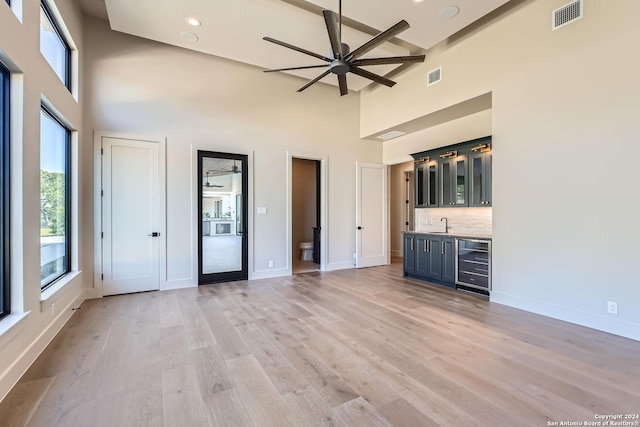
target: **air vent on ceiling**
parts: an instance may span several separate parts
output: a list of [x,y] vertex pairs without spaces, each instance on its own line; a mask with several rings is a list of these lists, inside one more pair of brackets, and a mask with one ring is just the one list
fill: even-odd
[[583,9],[582,0],[577,0],[575,1],[555,10],[552,14],[552,30],[558,29],[578,19],[582,18],[583,14]]
[[438,82],[442,79],[442,67],[438,67],[438,68],[433,70],[428,73],[428,86],[432,85]]
[[407,133],[402,131],[396,130],[394,130],[378,136],[376,138],[384,141],[392,139],[406,134]]

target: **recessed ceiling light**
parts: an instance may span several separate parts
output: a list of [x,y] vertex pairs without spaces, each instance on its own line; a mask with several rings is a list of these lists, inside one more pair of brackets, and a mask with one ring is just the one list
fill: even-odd
[[180,35],[181,39],[188,42],[197,42],[199,39],[199,37],[193,33],[189,32],[181,32]]
[[187,23],[192,26],[197,27],[201,25],[201,21],[198,19],[194,17],[190,17],[186,18],[186,20]]
[[413,0],[415,4],[416,3],[422,3],[426,0]]
[[456,6],[448,6],[439,11],[439,16],[444,19],[449,19],[454,17],[458,15],[460,11],[460,8]]

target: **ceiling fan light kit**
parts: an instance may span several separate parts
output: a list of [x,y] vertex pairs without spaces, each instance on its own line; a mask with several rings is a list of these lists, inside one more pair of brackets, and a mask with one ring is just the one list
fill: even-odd
[[337,75],[341,97],[347,95],[348,91],[346,75],[350,72],[377,83],[390,87],[395,85],[394,81],[361,68],[363,66],[397,64],[401,64],[424,61],[426,55],[415,55],[379,58],[359,58],[410,27],[404,19],[386,30],[381,32],[352,52],[348,44],[342,42],[342,4],[340,0],[338,14],[330,10],[322,10],[331,46],[330,58],[269,37],[262,38],[266,41],[297,51],[324,61],[328,64],[293,67],[267,70],[263,72],[272,72],[287,71],[316,68],[329,68],[300,88],[298,92],[303,91],[331,73]]

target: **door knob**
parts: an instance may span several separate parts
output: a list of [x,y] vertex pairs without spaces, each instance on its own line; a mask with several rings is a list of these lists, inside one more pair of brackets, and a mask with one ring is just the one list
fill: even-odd
[[160,233],[158,232],[153,232],[147,236],[152,237],[159,237],[160,235]]
[[358,230],[362,230],[364,228],[360,226],[357,227]]

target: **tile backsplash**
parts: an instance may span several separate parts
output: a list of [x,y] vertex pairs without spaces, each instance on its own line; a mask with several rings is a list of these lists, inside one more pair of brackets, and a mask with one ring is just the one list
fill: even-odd
[[479,208],[445,208],[429,209],[423,208],[415,209],[414,226],[415,231],[428,232],[437,232],[444,231],[445,223],[440,221],[442,217],[448,218],[449,232],[455,234],[473,234],[492,235],[492,208]]

